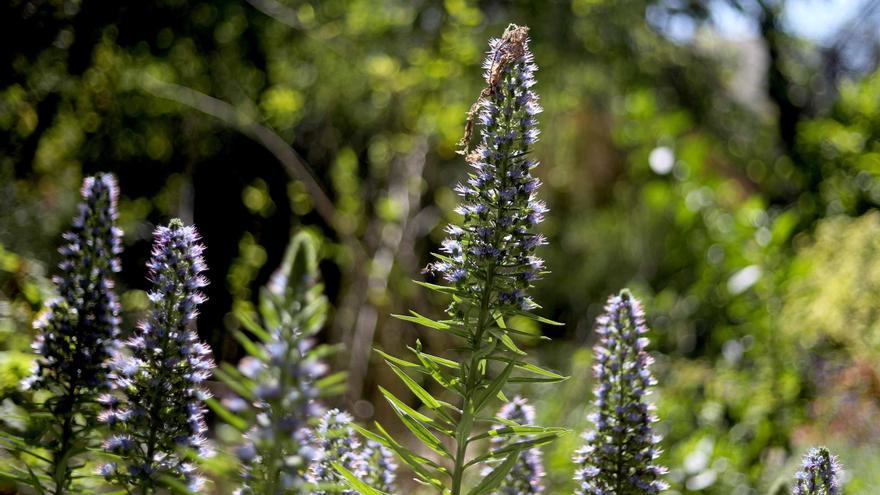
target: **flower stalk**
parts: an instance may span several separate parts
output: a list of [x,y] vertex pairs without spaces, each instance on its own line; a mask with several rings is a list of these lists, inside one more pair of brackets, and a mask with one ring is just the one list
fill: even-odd
[[205,435],[204,402],[210,395],[204,385],[214,369],[210,348],[199,340],[193,328],[199,306],[206,299],[201,290],[208,283],[202,274],[206,269],[202,255],[204,248],[195,229],[175,219],[168,226],[156,228],[152,257],[148,264],[152,288],[148,294],[150,305],[148,317],[140,323],[123,347],[113,358],[111,378],[113,389],[98,400],[105,407],[99,418],[111,433],[104,442],[104,450],[119,460],[101,465],[97,472],[109,481],[145,495],[177,483],[184,483],[190,491],[200,492],[204,482],[196,467],[183,453],[184,448],[204,457],[210,454]]
[[[427,288],[452,296],[447,320],[435,321],[414,312],[396,317],[449,334],[463,341],[455,360],[422,352],[420,343],[410,349],[418,362],[411,362],[379,352],[391,368],[427,409],[431,416],[415,410],[383,388],[383,394],[406,427],[446,464],[414,455],[377,425],[378,434],[363,430],[363,434],[395,451],[423,482],[446,494],[463,494],[467,470],[473,467],[491,464],[491,471],[473,489],[485,494],[499,485],[524,450],[554,440],[562,429],[531,427],[529,436],[497,419],[480,415],[512,378],[515,369],[539,375],[536,381],[557,382],[566,378],[527,363],[514,338],[524,333],[507,325],[508,318],[519,316],[544,323],[555,324],[530,312],[537,307],[528,294],[529,287],[543,275],[543,262],[534,252],[547,241],[533,229],[543,218],[546,209],[535,193],[541,182],[530,173],[539,164],[528,156],[539,135],[536,116],[542,111],[533,89],[536,67],[529,49],[528,28],[511,24],[500,39],[492,39],[484,65],[486,86],[469,114],[462,151],[473,170],[466,181],[455,189],[463,199],[457,211],[463,222],[447,227],[448,237],[426,270],[443,278],[447,285],[421,284]],[[489,436],[475,431],[501,422],[503,434],[514,439],[508,448],[491,450],[485,455],[472,458],[468,448]],[[429,377],[460,399],[456,408],[437,400],[406,372],[415,372]],[[475,124],[480,129],[480,142],[472,151],[466,150]],[[449,438],[452,449],[436,435]]]
[[237,315],[254,337],[238,332],[236,336],[248,352],[235,370],[220,370],[217,375],[237,394],[219,403],[212,402],[211,406],[223,417],[241,418],[237,427],[242,433],[242,442],[235,449],[241,465],[241,487],[236,493],[243,495],[255,493],[270,495],[306,491],[306,470],[318,453],[311,443],[313,422],[326,412],[319,398],[338,392],[344,374],[326,376],[327,367],[322,358],[328,349],[315,345],[314,338],[324,325],[328,305],[320,280],[315,242],[310,234],[303,232],[293,237],[281,265],[261,292],[259,308],[260,322],[242,311]]
[[585,445],[577,452],[574,460],[580,467],[575,476],[578,485],[576,491],[577,495],[598,495],[610,493],[617,495],[634,495],[655,494],[667,489],[667,484],[661,479],[667,469],[655,462],[660,453],[658,446],[661,438],[654,433],[653,425],[657,420],[653,406],[645,399],[656,382],[649,369],[654,359],[645,351],[649,340],[643,336],[648,332],[640,302],[625,290],[608,299],[604,314],[597,319],[598,342],[595,347],[595,360],[594,371],[596,379],[594,411],[589,417],[595,428],[584,435]]
[[51,453],[51,462],[46,471],[51,479],[50,492],[57,495],[71,490],[73,458],[90,446],[96,411],[93,405],[98,394],[107,389],[107,362],[118,345],[120,319],[118,299],[114,290],[113,274],[120,271],[121,231],[116,225],[118,189],[116,180],[111,174],[99,174],[84,180],[81,191],[82,199],[70,231],[63,235],[66,242],[59,250],[62,259],[59,265],[61,273],[52,278],[59,295],[49,301],[34,325],[39,334],[32,346],[38,357],[34,364],[34,372],[22,383],[25,389],[50,391],[51,397],[42,404],[53,419],[43,443]]

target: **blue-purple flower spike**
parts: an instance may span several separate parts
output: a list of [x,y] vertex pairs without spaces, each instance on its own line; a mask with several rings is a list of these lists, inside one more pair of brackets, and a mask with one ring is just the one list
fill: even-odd
[[[542,462],[542,454],[539,448],[533,447],[522,452],[519,458],[498,487],[492,493],[496,495],[535,495],[544,493],[545,489],[541,481],[545,473]],[[503,405],[498,414],[499,418],[525,426],[535,425],[535,411],[533,406],[529,405],[525,398],[517,396],[511,401]],[[492,438],[492,444],[493,450],[502,448],[511,443],[524,440],[523,438],[512,439],[508,437],[498,436]],[[487,475],[491,472],[491,468],[486,468],[483,474]],[[494,429],[500,429],[504,425],[498,425]]]
[[246,395],[224,399],[223,404],[247,424],[240,444],[236,449],[241,465],[242,485],[235,495],[301,493],[305,491],[306,471],[319,450],[310,445],[312,421],[324,415],[325,409],[319,398],[328,391],[318,383],[327,373],[328,367],[321,358],[321,349],[315,346],[314,336],[323,328],[328,305],[320,283],[316,247],[311,236],[302,232],[293,237],[281,267],[272,275],[268,285],[262,290],[259,307],[265,329],[250,348],[255,349],[240,361],[238,367],[241,377],[232,389],[248,391]]
[[546,242],[543,236],[532,231],[542,220],[547,208],[535,195],[541,182],[530,173],[539,163],[528,156],[538,139],[537,116],[542,110],[532,89],[537,68],[529,49],[528,28],[511,25],[502,38],[490,40],[490,49],[484,63],[484,77],[488,84],[471,114],[476,113],[481,132],[480,144],[466,156],[473,170],[466,181],[455,189],[464,200],[456,211],[464,217],[461,225],[451,225],[447,228],[448,238],[442,243],[442,259],[428,266],[428,270],[441,275],[461,291],[479,301],[485,287],[490,286],[492,306],[528,310],[536,307],[526,292],[542,274],[543,261],[534,255],[535,249]]
[[[59,249],[62,259],[59,265],[62,274],[53,277],[59,296],[51,300],[34,325],[39,333],[33,346],[38,356],[33,374],[24,383],[25,387],[37,389],[55,386],[62,390],[75,390],[74,396],[85,390],[98,390],[106,385],[106,363],[118,345],[119,325],[119,306],[111,274],[120,271],[121,231],[116,225],[118,188],[115,178],[109,174],[99,174],[85,179],[81,191],[82,199],[70,231],[64,234],[65,244]],[[69,409],[73,404],[61,405]]]
[[[309,468],[307,475],[308,481],[316,485],[329,485],[344,486],[343,479],[334,467],[333,463],[339,464],[360,480],[372,487],[386,493],[394,493],[394,485],[396,466],[389,451],[377,443],[368,441],[365,445],[355,433],[351,425],[353,419],[349,413],[333,408],[324,415],[314,433],[313,441],[318,451],[318,455]],[[358,495],[357,491],[346,489],[331,491],[316,488],[311,491],[311,495],[323,495],[329,493],[341,493],[345,495]]]
[[840,495],[841,491],[839,483],[841,468],[837,458],[824,447],[811,448],[802,460],[802,469],[795,474],[795,485],[792,491],[792,495]]
[[[306,479],[314,484],[342,484],[342,478],[331,464],[337,462],[359,479],[365,479],[369,474],[368,465],[362,454],[362,446],[351,426],[353,419],[349,413],[336,409],[332,409],[323,416],[315,432],[314,442],[319,451],[318,455],[309,468]],[[329,492],[318,489],[313,491],[313,495],[323,495]],[[343,490],[343,495],[357,495],[354,490]]]
[[667,484],[661,479],[667,470],[655,462],[661,451],[658,446],[661,437],[655,434],[652,424],[657,421],[653,406],[645,399],[655,382],[649,368],[653,360],[645,350],[649,340],[642,336],[648,332],[640,302],[625,290],[618,295],[609,298],[603,315],[597,321],[598,342],[595,347],[595,361],[594,370],[597,383],[595,390],[595,411],[589,416],[595,428],[584,435],[586,443],[576,454],[575,461],[579,467],[575,477],[578,484],[576,493],[580,495],[636,495],[655,494],[667,489]]
[[394,455],[389,449],[372,440],[367,440],[364,445],[362,455],[368,466],[368,472],[365,481],[368,485],[382,492],[391,494],[395,493],[395,485],[397,465],[394,461]]
[[184,483],[193,491],[201,491],[203,481],[196,467],[182,455],[181,449],[190,449],[204,456],[209,453],[205,440],[204,401],[210,396],[204,386],[214,367],[209,347],[200,341],[192,327],[197,315],[197,308],[206,299],[200,290],[208,284],[202,273],[206,268],[202,255],[204,248],[195,229],[175,219],[168,226],[156,228],[152,257],[148,264],[152,288],[148,294],[150,305],[149,314],[113,359],[111,375],[114,391],[101,397],[100,402],[105,408],[99,418],[111,432],[104,444],[105,450],[120,457],[120,461],[107,464],[99,468],[99,473],[109,480],[128,487],[137,487],[145,493],[152,493],[162,486],[162,478],[171,477]]
[[47,472],[58,494],[72,487],[72,458],[85,450],[96,410],[94,403],[97,396],[107,389],[107,363],[118,345],[119,325],[119,305],[114,289],[113,274],[120,270],[121,231],[116,225],[118,188],[114,177],[109,174],[99,174],[84,180],[81,190],[82,199],[70,231],[64,234],[65,243],[59,250],[61,255],[60,274],[52,279],[59,294],[48,302],[34,325],[38,333],[33,345],[37,357],[32,374],[21,383],[25,389],[50,391],[51,395],[42,405],[54,419],[39,442],[51,453]]

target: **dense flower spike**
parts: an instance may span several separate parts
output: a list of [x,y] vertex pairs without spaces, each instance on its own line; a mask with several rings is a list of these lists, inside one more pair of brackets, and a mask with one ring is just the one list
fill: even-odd
[[[319,487],[323,484],[340,484],[344,481],[332,464],[338,463],[356,477],[374,488],[387,492],[393,492],[393,485],[396,467],[391,460],[391,453],[372,441],[363,445],[351,426],[353,418],[347,413],[334,408],[325,414],[315,432],[314,442],[319,451],[318,457],[311,465],[308,472],[308,480],[318,487],[312,491],[312,495],[322,495],[329,493]],[[344,489],[341,493],[348,495],[357,495],[357,491]]]
[[[531,231],[543,218],[546,208],[535,196],[541,182],[530,173],[539,163],[527,156],[538,139],[537,116],[541,111],[537,96],[531,89],[535,83],[534,74],[537,69],[529,48],[526,27],[510,26],[502,39],[492,39],[484,65],[487,87],[479,99],[478,122],[481,128],[481,140],[476,149],[466,155],[473,170],[467,182],[455,188],[463,200],[457,211],[463,215],[463,224],[448,226],[449,237],[442,244],[443,258],[427,267],[431,271],[440,274],[462,292],[476,300],[489,296],[491,304],[525,310],[536,307],[526,293],[532,282],[541,276],[543,261],[534,255],[535,248],[546,243],[544,237]],[[459,305],[455,309],[460,313],[467,310]]]
[[[498,487],[493,493],[497,495],[534,495],[544,493],[544,487],[542,483],[544,472],[542,461],[542,454],[539,448],[533,447],[524,451]],[[498,413],[498,417],[506,421],[525,426],[535,425],[535,412],[534,407],[528,404],[525,398],[517,396],[510,402],[503,405]],[[497,436],[492,439],[493,448],[502,448],[514,442],[509,437]],[[483,474],[488,475],[492,469],[486,468]],[[499,425],[492,429],[499,430],[505,425]]]
[[645,400],[655,382],[649,368],[653,360],[645,350],[649,340],[643,336],[647,331],[640,303],[626,289],[618,295],[609,298],[603,315],[597,319],[598,342],[595,347],[595,361],[594,370],[597,382],[595,390],[595,411],[590,418],[595,428],[584,436],[586,443],[576,454],[575,461],[580,467],[575,476],[578,485],[576,493],[586,495],[633,495],[654,494],[666,489],[667,485],[661,480],[667,469],[654,463],[660,452],[658,446],[660,438],[654,433],[652,423],[657,421],[652,405]]
[[397,465],[394,461],[394,457],[392,452],[378,443],[372,440],[367,440],[364,447],[363,456],[368,465],[368,472],[367,477],[364,481],[370,486],[385,493],[395,493],[395,485]]
[[[518,461],[521,448],[500,448],[471,460],[469,444],[486,437],[470,435],[485,410],[510,380],[531,381],[533,377],[520,377],[520,373],[536,374],[540,383],[554,383],[566,378],[525,361],[526,353],[517,347],[516,338],[524,332],[508,325],[516,316],[548,324],[558,324],[530,312],[537,306],[527,294],[533,283],[543,275],[543,261],[535,255],[536,249],[547,241],[535,231],[547,208],[535,197],[540,181],[531,174],[538,162],[528,157],[538,137],[536,116],[541,110],[534,92],[536,66],[529,50],[528,27],[509,25],[501,39],[491,40],[484,67],[487,85],[470,111],[462,144],[466,147],[475,123],[480,129],[480,142],[472,152],[463,151],[472,170],[467,181],[456,188],[463,200],[458,210],[464,221],[447,227],[448,236],[443,242],[436,260],[426,270],[442,277],[448,285],[422,284],[429,289],[452,296],[448,320],[435,321],[414,312],[399,318],[461,338],[454,360],[423,352],[419,343],[411,349],[419,362],[411,362],[384,355],[388,364],[429,411],[430,416],[410,410],[406,402],[383,390],[388,401],[405,426],[431,451],[448,459],[451,469],[410,452],[380,427],[378,437],[412,468],[419,480],[443,493],[458,495],[469,492],[490,493],[503,481],[507,469]],[[429,399],[410,371],[426,375],[460,399],[452,413],[438,401]],[[532,437],[533,446],[551,442],[561,433],[560,429],[536,427],[507,430],[509,437]],[[463,486],[468,468],[481,468],[491,463],[498,472],[483,477],[471,491]],[[450,437],[451,450],[437,435]],[[451,478],[449,486],[441,479],[447,476]]]
[[203,402],[210,396],[204,386],[214,367],[209,347],[200,341],[192,328],[199,305],[206,299],[201,291],[208,281],[200,274],[206,269],[202,256],[203,248],[195,229],[175,219],[168,226],[156,228],[152,257],[148,264],[153,289],[149,292],[150,311],[121,350],[113,358],[111,375],[114,392],[103,395],[100,401],[105,408],[99,419],[106,424],[111,433],[104,443],[105,450],[120,457],[120,461],[103,465],[98,472],[111,481],[124,485],[128,488],[137,487],[144,493],[151,493],[163,485],[163,477],[170,477],[186,483],[192,491],[200,491],[203,481],[195,466],[180,453],[180,449],[191,449],[202,455],[207,455]]
[[52,395],[43,405],[54,419],[41,442],[53,455],[47,470],[58,494],[68,488],[71,481],[71,457],[80,453],[91,430],[95,411],[93,405],[98,394],[107,387],[107,362],[118,345],[119,325],[119,307],[112,277],[120,269],[121,231],[116,225],[118,188],[114,177],[108,173],[85,178],[81,191],[82,199],[70,231],[63,235],[66,242],[59,250],[62,259],[59,265],[61,273],[53,279],[59,295],[49,301],[34,326],[38,333],[33,346],[37,356],[32,375],[23,381],[24,389],[49,390]]
[[38,355],[34,373],[25,383],[26,387],[37,388],[58,387],[64,390],[76,389],[95,390],[105,385],[106,363],[116,347],[119,330],[119,307],[111,274],[120,271],[121,231],[116,225],[118,189],[115,178],[108,173],[85,178],[81,191],[83,200],[79,205],[71,230],[63,235],[66,242],[59,250],[63,260],[58,264],[62,274],[52,278],[58,290],[58,297],[50,301],[35,325],[39,333],[33,347]]
[[326,374],[327,367],[318,356],[312,337],[323,327],[328,304],[319,281],[316,251],[310,236],[303,233],[294,237],[283,262],[261,294],[261,315],[265,329],[260,329],[260,340],[254,343],[253,352],[241,360],[238,367],[241,377],[232,387],[250,394],[225,400],[225,408],[246,420],[248,426],[237,452],[242,466],[243,485],[237,493],[244,494],[256,493],[269,495],[304,491],[306,469],[318,451],[309,444],[311,437],[309,419],[323,416],[324,409],[317,399],[323,393],[316,382]]
[[802,463],[802,469],[795,474],[795,485],[792,491],[792,495],[837,495],[841,493],[839,482],[841,468],[837,458],[824,447],[810,449],[804,457]]

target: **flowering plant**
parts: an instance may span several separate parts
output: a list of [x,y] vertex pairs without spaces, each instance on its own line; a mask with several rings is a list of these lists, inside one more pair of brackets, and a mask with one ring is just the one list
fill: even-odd
[[841,495],[839,480],[841,469],[838,459],[823,447],[811,448],[804,457],[802,463],[802,469],[795,474],[795,484],[792,491],[792,495]]
[[[467,151],[473,120],[469,120],[462,143],[467,160],[473,170],[467,181],[456,188],[463,201],[457,212],[463,216],[463,223],[447,227],[448,236],[428,271],[442,276],[448,285],[420,284],[425,287],[451,296],[452,302],[447,311],[449,319],[436,321],[414,312],[398,318],[449,334],[463,342],[457,360],[423,352],[419,344],[412,350],[417,363],[380,352],[390,367],[428,411],[419,412],[385,389],[380,389],[402,422],[428,449],[446,461],[445,465],[411,452],[376,424],[377,433],[362,430],[363,434],[395,451],[423,482],[446,494],[461,495],[467,469],[492,463],[492,468],[468,494],[489,493],[501,484],[524,450],[553,441],[563,430],[532,425],[524,426],[480,414],[497,397],[507,400],[502,391],[508,382],[557,382],[566,378],[529,363],[513,338],[524,333],[507,325],[508,318],[519,316],[545,323],[554,323],[530,312],[537,307],[527,291],[543,272],[543,261],[533,253],[546,239],[532,230],[542,219],[547,208],[535,197],[540,181],[530,174],[537,163],[528,156],[538,137],[536,115],[542,110],[533,89],[536,67],[529,49],[528,28],[510,25],[500,39],[492,40],[484,65],[486,86],[468,117],[479,121],[481,143],[472,151]],[[455,406],[436,398],[408,373],[427,375],[449,392],[459,397]],[[477,457],[469,455],[468,446],[497,435],[516,439]],[[475,428],[484,425],[502,425],[483,433],[474,433]],[[450,439],[451,450],[437,435]],[[531,376],[514,375],[515,371],[525,372]]]
[[[94,446],[95,400],[100,392],[108,389],[108,360],[118,345],[117,338],[120,332],[119,305],[114,289],[113,274],[120,270],[121,231],[117,226],[117,181],[111,174],[100,174],[83,180],[80,202],[70,231],[63,235],[65,243],[58,251],[61,255],[60,274],[52,278],[58,295],[49,300],[34,325],[38,333],[33,345],[37,357],[32,374],[22,384],[23,388],[34,392],[45,400],[36,399],[31,415],[46,419],[35,439],[10,434],[0,436],[0,443],[13,452],[43,462],[45,469],[37,472],[16,466],[10,476],[40,492],[60,494],[75,488],[73,477],[75,459]],[[43,446],[47,452],[46,457],[33,451],[33,445]]]
[[101,396],[98,401],[105,407],[99,419],[110,431],[103,448],[117,460],[101,465],[98,472],[108,480],[130,489],[140,489],[141,493],[155,493],[159,488],[182,483],[191,491],[199,491],[204,482],[196,466],[183,455],[182,449],[190,449],[203,457],[210,453],[205,437],[204,402],[210,395],[204,385],[214,367],[210,349],[198,337],[191,327],[205,298],[200,290],[208,284],[202,273],[206,269],[202,255],[204,249],[194,228],[174,219],[167,226],[156,228],[152,257],[148,264],[153,289],[149,292],[150,312],[111,361],[112,391]]
[[[420,406],[379,387],[400,422],[422,445],[414,449],[376,422],[372,429],[357,425],[349,412],[327,405],[341,390],[346,375],[330,372],[325,360],[335,347],[316,344],[330,307],[320,282],[317,240],[306,232],[294,235],[282,262],[260,294],[256,311],[235,311],[244,329],[234,334],[246,354],[236,366],[225,362],[216,371],[209,346],[200,341],[194,327],[206,287],[204,249],[196,230],[177,219],[155,230],[149,270],[148,314],[137,327],[122,335],[113,275],[120,270],[121,232],[117,226],[117,184],[110,174],[85,178],[80,206],[61,249],[60,275],[53,279],[57,292],[35,321],[35,367],[23,384],[32,421],[26,433],[3,431],[0,443],[13,465],[0,467],[0,476],[41,495],[104,492],[103,481],[127,493],[205,493],[205,472],[221,477],[212,460],[205,406],[237,434],[230,441],[222,428],[215,440],[230,447],[222,460],[232,466],[236,494],[382,495],[395,493],[399,481],[393,454],[422,483],[444,495],[534,495],[546,493],[541,448],[567,431],[563,428],[537,425],[536,412],[524,397],[507,398],[509,383],[552,384],[568,378],[531,363],[519,340],[534,334],[515,328],[518,320],[560,325],[534,313],[540,308],[529,292],[546,271],[536,251],[548,241],[536,229],[548,210],[536,195],[541,182],[532,174],[539,163],[530,156],[538,139],[537,116],[541,111],[534,88],[536,71],[526,27],[510,25],[499,39],[491,40],[484,64],[486,85],[468,114],[461,151],[473,170],[457,188],[460,220],[446,227],[447,237],[425,270],[441,282],[419,284],[450,299],[443,320],[412,313],[395,317],[440,332],[456,343],[447,355],[429,354],[417,340],[407,359],[376,350]],[[573,459],[575,495],[654,495],[667,489],[655,411],[649,397],[656,382],[652,374],[645,318],[640,302],[626,289],[610,297],[595,329],[593,425]],[[840,464],[825,448],[809,450],[791,488],[794,495],[840,495]],[[222,401],[212,399],[207,381],[216,374],[223,397]],[[473,129],[479,129],[479,143],[471,149]]]
[[580,467],[575,477],[578,482],[576,493],[584,495],[596,495],[608,493],[619,495],[653,494],[665,490],[667,486],[662,477],[667,470],[655,462],[660,453],[657,445],[661,439],[654,432],[652,424],[657,421],[653,405],[647,402],[646,398],[655,382],[649,367],[653,361],[645,350],[649,340],[643,336],[648,332],[640,302],[626,290],[609,298],[603,315],[597,320],[597,330],[600,340],[596,345],[594,370],[597,382],[595,390],[595,409],[590,418],[596,428],[583,435],[586,443],[576,454],[575,461]]

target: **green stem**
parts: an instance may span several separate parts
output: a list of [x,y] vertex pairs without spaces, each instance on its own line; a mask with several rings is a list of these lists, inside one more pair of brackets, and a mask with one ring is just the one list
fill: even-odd
[[[478,357],[478,352],[483,344],[483,336],[492,315],[490,306],[495,276],[496,262],[492,260],[486,268],[486,279],[481,289],[481,300],[476,329],[469,350],[471,355],[463,392],[462,413],[455,435],[456,451],[452,476],[452,495],[461,495],[461,487],[465,469],[466,453],[475,418],[479,412],[474,403],[474,395],[483,384],[484,375],[479,366],[486,356]],[[498,165],[498,171],[502,184],[502,190],[507,184],[507,171],[511,149],[511,145],[507,144],[502,155],[504,157]],[[499,127],[505,132],[511,128],[512,124],[513,113],[510,113]],[[500,229],[496,227],[493,238],[492,245],[499,246],[503,240]],[[499,197],[495,203],[496,219],[500,218],[503,213],[504,207]]]
[[75,412],[77,384],[77,375],[68,385],[68,389],[62,402],[63,406],[59,408],[65,415],[64,421],[62,425],[61,444],[59,449],[53,457],[52,472],[53,480],[55,484],[54,495],[59,495],[63,494],[69,480],[70,473],[69,464],[69,452],[73,435],[73,420]]
[[[270,450],[266,458],[265,466],[267,470],[266,475],[266,495],[275,495],[281,475],[281,470],[278,465],[278,460],[282,453],[282,443],[278,440],[271,442]],[[286,411],[280,400],[274,402],[271,406],[272,412],[273,430],[277,439],[285,436],[281,431],[280,423]],[[283,392],[287,390],[289,373],[282,372],[280,375],[280,388]],[[296,352],[296,345],[290,345],[293,349],[292,352]],[[288,360],[295,359],[288,353]],[[292,338],[288,341],[295,342]],[[289,368],[285,365],[285,369]]]
[[490,312],[491,287],[494,280],[494,264],[489,267],[488,274],[482,293],[480,311],[478,316],[476,332],[471,343],[471,359],[467,370],[468,374],[465,384],[461,418],[456,433],[455,441],[457,446],[452,479],[452,495],[460,495],[463,476],[465,468],[466,452],[475,417],[479,411],[474,408],[473,396],[482,383],[482,374],[480,370],[480,364],[481,358],[477,358],[477,352],[481,346],[483,337]]
[[[165,426],[162,422],[161,413],[163,395],[157,394],[155,390],[151,390],[151,400],[149,417],[150,431],[147,442],[147,447],[145,463],[152,467],[156,448],[157,436],[159,429]],[[167,331],[161,342],[159,357],[160,361],[154,364],[161,374],[160,384],[169,381],[165,375],[169,371],[161,361],[162,357],[167,356],[169,352],[169,339]],[[170,297],[166,298],[166,302],[163,310],[165,315],[172,314],[180,298],[176,293],[174,298]],[[145,481],[141,486],[141,495],[147,495],[154,492],[155,490],[152,477],[149,483]],[[175,326],[178,331],[185,331],[185,326],[178,320]]]

